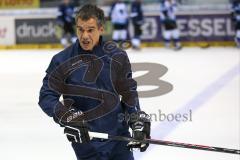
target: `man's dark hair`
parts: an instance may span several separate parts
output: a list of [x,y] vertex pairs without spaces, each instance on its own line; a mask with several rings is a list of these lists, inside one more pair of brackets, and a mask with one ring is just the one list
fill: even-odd
[[89,20],[91,18],[95,18],[98,24],[98,26],[103,26],[105,22],[104,11],[96,6],[97,5],[86,4],[88,5],[85,5],[81,8],[80,8],[76,15],[75,19],[76,23],[79,18],[85,21]]

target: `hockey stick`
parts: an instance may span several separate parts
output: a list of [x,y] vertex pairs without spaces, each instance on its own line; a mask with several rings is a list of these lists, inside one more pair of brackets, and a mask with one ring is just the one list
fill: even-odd
[[128,141],[128,142],[132,141],[144,143],[156,144],[157,145],[162,145],[176,147],[184,148],[195,149],[209,151],[219,152],[235,154],[240,154],[240,150],[224,148],[210,146],[206,146],[193,144],[183,143],[168,141],[159,140],[153,139],[137,140],[132,138],[120,136],[116,136],[105,134],[107,133],[89,132],[89,136],[95,138],[105,139],[121,141]]

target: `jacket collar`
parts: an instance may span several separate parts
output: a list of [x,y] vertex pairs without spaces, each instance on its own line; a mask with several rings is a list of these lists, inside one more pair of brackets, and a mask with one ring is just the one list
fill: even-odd
[[[77,51],[78,53],[76,54],[83,54],[81,53],[90,54],[96,54],[96,51],[103,47],[103,42],[104,44],[103,39],[103,38],[101,35],[99,38],[99,43],[93,47],[94,48],[90,51],[87,51],[83,49],[80,45],[79,41],[78,39],[75,43],[75,47],[76,45]],[[76,52],[76,49],[75,50]]]

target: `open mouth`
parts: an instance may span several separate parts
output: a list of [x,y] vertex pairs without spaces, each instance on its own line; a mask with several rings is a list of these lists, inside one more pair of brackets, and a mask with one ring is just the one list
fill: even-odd
[[82,44],[86,46],[90,44],[90,42],[88,41],[82,41]]

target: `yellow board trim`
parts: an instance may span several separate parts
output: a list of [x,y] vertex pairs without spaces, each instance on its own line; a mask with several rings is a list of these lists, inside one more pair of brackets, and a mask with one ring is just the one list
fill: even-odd
[[19,49],[63,49],[62,45],[60,44],[20,44],[16,45],[6,46],[0,45],[0,49],[2,50]]
[[[62,45],[57,43],[58,44],[21,44],[8,46],[0,45],[0,49],[2,50],[19,49],[63,49],[63,47]],[[213,42],[182,42],[182,45],[185,47],[199,47],[206,48],[210,46],[219,47],[223,47],[236,46],[234,42],[230,42],[222,41],[216,42],[217,41]],[[164,43],[160,42],[144,42],[143,44],[142,42],[142,47],[164,47]]]
[[[182,42],[183,47],[204,47],[202,48],[211,46],[218,47],[222,47],[235,46],[237,45],[233,42],[229,41],[220,41],[206,42],[203,41],[199,42]],[[142,43],[142,47],[163,47],[164,45],[164,43],[162,42],[145,42],[147,43]]]
[[0,9],[19,9],[34,8],[39,8],[40,6],[40,0],[0,0]]

